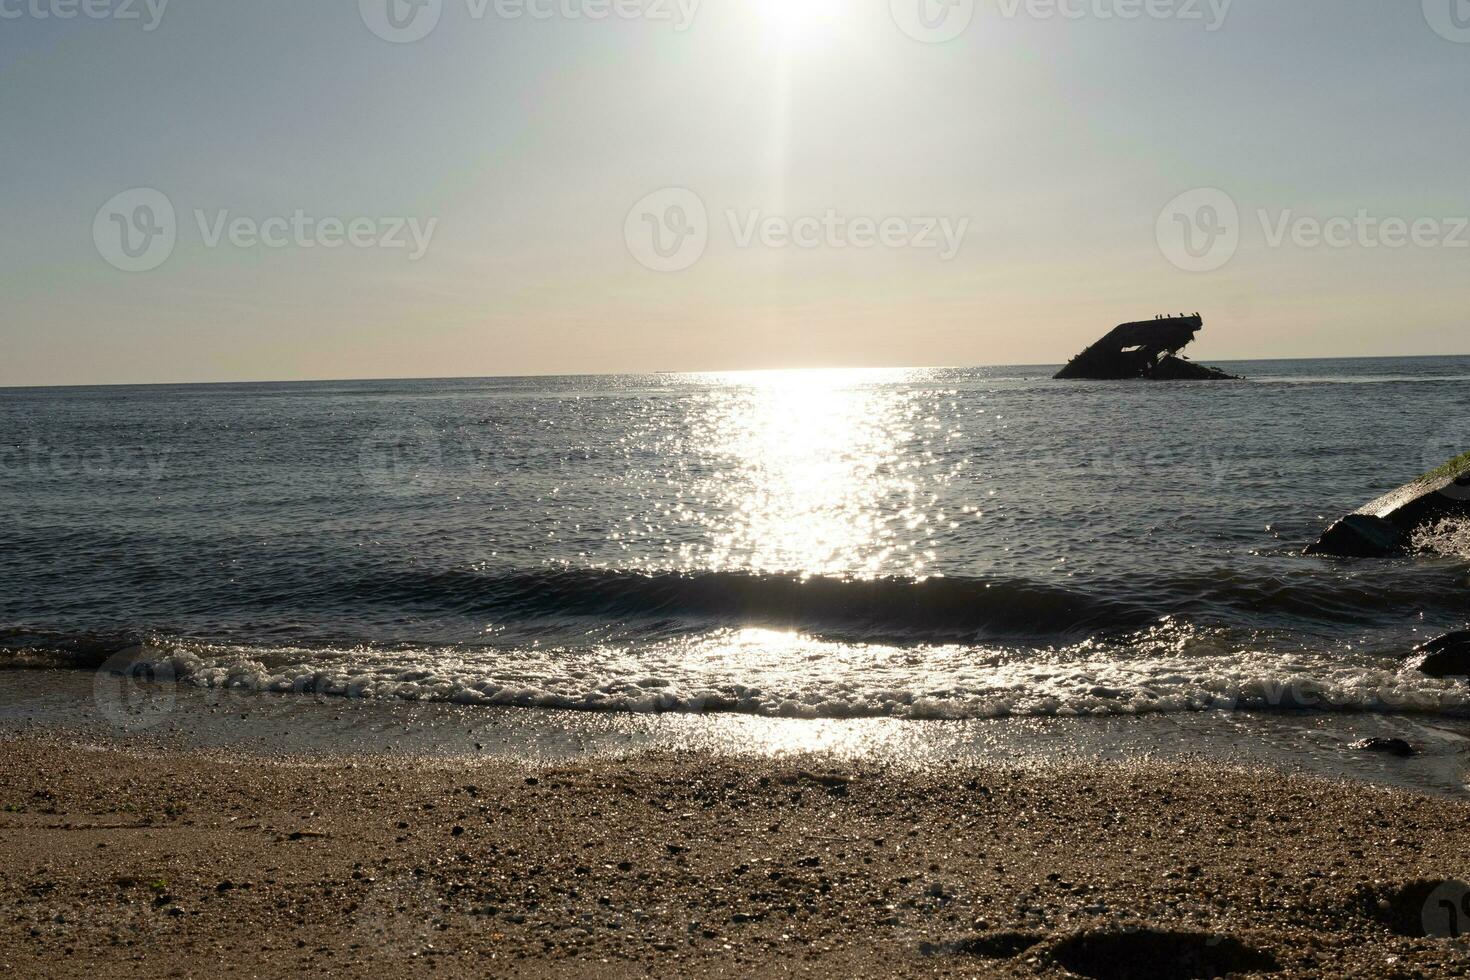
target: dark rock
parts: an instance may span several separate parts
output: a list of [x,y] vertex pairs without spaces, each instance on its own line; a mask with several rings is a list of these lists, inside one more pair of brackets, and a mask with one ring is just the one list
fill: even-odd
[[1387,519],[1364,514],[1352,514],[1332,524],[1317,542],[1306,549],[1308,555],[1327,555],[1341,557],[1380,557],[1408,547],[1409,535]]
[[1429,676],[1440,678],[1470,678],[1470,630],[1441,636],[1415,649],[1415,655],[1405,665],[1406,669],[1416,670]]
[[1053,377],[1058,379],[1124,380],[1133,379],[1178,380],[1240,380],[1219,370],[1195,364],[1179,356],[1179,351],[1192,342],[1203,324],[1201,316],[1196,314],[1188,317],[1168,317],[1122,324],[1076,356]]
[[1041,934],[1015,931],[996,931],[970,937],[947,943],[924,942],[920,944],[919,952],[923,956],[963,956],[992,959],[1006,959],[1014,957],[1036,946],[1043,938]]
[[1381,557],[1406,548],[1415,529],[1435,519],[1470,514],[1470,453],[1466,453],[1409,483],[1365,505],[1329,527],[1320,539],[1306,549],[1306,554],[1342,557]]
[[1076,933],[1062,940],[1050,952],[1053,960],[1072,973],[1099,980],[1111,980],[1145,976],[1159,980],[1190,980],[1253,972],[1275,972],[1280,966],[1270,953],[1252,948],[1233,937],[1194,932],[1175,932],[1151,929],[1129,931]]
[[1355,750],[1376,752],[1394,755],[1400,757],[1408,757],[1417,754],[1417,750],[1407,741],[1397,738],[1372,737],[1353,743],[1350,747]]

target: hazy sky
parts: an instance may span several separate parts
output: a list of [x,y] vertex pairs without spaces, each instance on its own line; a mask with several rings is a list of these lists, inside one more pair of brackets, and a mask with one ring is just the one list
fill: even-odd
[[[849,365],[1058,363],[1120,320],[1198,309],[1207,318],[1196,358],[1465,353],[1470,292],[1470,116],[1470,1],[1458,0],[1160,0],[977,0],[845,0],[419,0],[170,0],[0,0],[1,384],[490,375]],[[1339,220],[1325,245],[1296,219]]]

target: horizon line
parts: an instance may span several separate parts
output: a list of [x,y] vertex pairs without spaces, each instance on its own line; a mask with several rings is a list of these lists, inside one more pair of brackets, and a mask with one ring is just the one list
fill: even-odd
[[[721,369],[631,371],[623,372],[552,372],[498,375],[474,375],[370,377],[330,377],[303,379],[263,379],[196,381],[116,382],[0,385],[0,392],[95,388],[140,388],[230,386],[302,385],[333,383],[356,384],[422,381],[479,381],[567,378],[680,376],[711,374],[749,374],[788,371],[872,371],[968,370],[989,368],[1036,369],[1059,367],[1066,361],[1051,362],[950,365],[842,365]],[[1332,360],[1349,361],[1384,360],[1419,360],[1470,357],[1470,353],[1378,354],[1345,356],[1326,356],[1320,355],[1288,357],[1209,358],[1210,362],[1231,364],[1280,363]]]

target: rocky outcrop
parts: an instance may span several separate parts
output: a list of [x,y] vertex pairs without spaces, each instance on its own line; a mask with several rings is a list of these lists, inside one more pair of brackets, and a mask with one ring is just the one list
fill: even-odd
[[1132,379],[1175,380],[1239,380],[1221,371],[1196,364],[1180,356],[1179,352],[1193,340],[1203,324],[1200,315],[1163,317],[1150,320],[1121,324],[1075,357],[1055,375],[1056,379],[1122,380]]
[[1417,750],[1406,740],[1399,738],[1373,737],[1357,741],[1350,746],[1353,750],[1374,752],[1392,755],[1402,758],[1410,757],[1417,754]]
[[1466,453],[1409,483],[1365,505],[1329,527],[1319,540],[1306,549],[1306,554],[1342,557],[1381,557],[1406,548],[1415,529],[1433,520],[1445,517],[1470,514],[1470,453]]
[[1405,668],[1438,678],[1470,678],[1470,630],[1444,635],[1416,648],[1414,656],[1406,663]]

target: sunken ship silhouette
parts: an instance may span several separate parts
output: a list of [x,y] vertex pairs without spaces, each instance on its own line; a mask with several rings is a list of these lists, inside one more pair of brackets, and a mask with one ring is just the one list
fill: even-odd
[[1197,313],[1191,316],[1170,316],[1120,325],[1076,356],[1054,376],[1058,379],[1121,380],[1130,379],[1177,380],[1240,380],[1217,369],[1193,363],[1179,353],[1194,340],[1203,323],[1201,316]]

